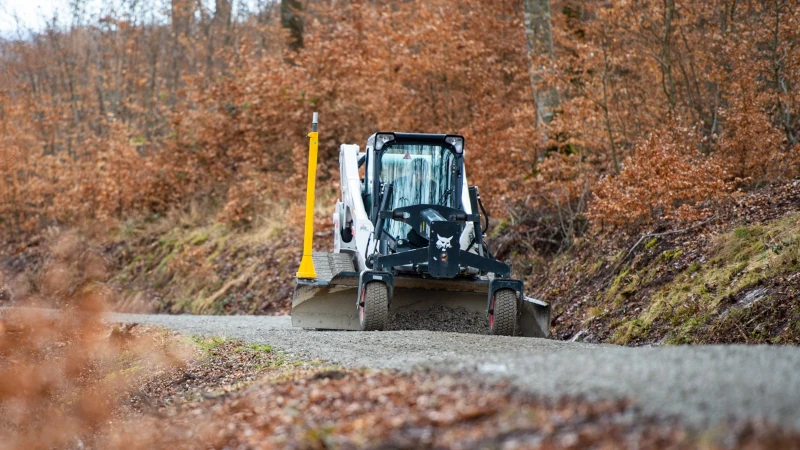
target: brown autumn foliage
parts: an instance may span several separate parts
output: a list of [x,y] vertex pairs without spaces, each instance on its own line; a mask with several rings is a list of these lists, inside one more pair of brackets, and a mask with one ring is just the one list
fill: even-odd
[[[232,10],[230,1],[217,1],[217,9],[199,1],[173,0],[168,11],[153,2],[125,2],[93,14],[79,10],[70,25],[58,18],[43,32],[0,41],[0,228],[9,238],[53,224],[113,223],[127,217],[179,207],[192,198],[208,198],[218,204],[220,221],[245,226],[254,222],[260,208],[302,201],[306,136],[311,111],[321,112],[320,188],[335,190],[338,143],[360,142],[377,129],[461,133],[467,136],[470,183],[480,185],[494,212],[540,222],[555,250],[586,230],[588,224],[632,230],[679,212],[686,217],[701,217],[703,205],[726,200],[734,187],[743,189],[797,176],[800,165],[800,61],[798,0],[679,2],[610,0],[594,2],[552,0],[553,57],[526,54],[522,1],[448,0],[398,2],[303,2],[302,28],[283,29],[277,3]],[[553,121],[537,130],[528,71],[530,63],[546,68],[540,85],[557,87],[560,101]]]
[[707,206],[703,203],[721,199],[734,188],[724,165],[716,160],[703,157],[694,144],[697,140],[692,132],[675,127],[660,135],[654,135],[638,144],[624,164],[621,172],[616,177],[603,179],[596,185],[590,218],[601,225],[607,220],[613,224],[623,220],[630,223],[653,221],[663,217],[676,216],[683,219],[695,220],[702,214],[691,205]]
[[107,429],[114,421],[114,413],[126,399],[142,377],[164,369],[180,366],[188,355],[179,343],[133,333],[130,327],[112,328],[102,320],[110,294],[97,282],[104,270],[98,256],[74,234],[67,234],[54,239],[51,258],[37,283],[41,289],[28,298],[31,304],[60,309],[20,308],[0,311],[0,433],[3,437],[0,448],[40,449],[81,447],[89,445],[95,434]]

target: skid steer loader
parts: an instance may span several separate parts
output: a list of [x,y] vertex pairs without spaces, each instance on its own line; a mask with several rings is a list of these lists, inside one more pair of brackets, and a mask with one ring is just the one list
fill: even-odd
[[464,167],[465,139],[458,135],[379,132],[370,136],[363,152],[357,145],[341,145],[339,153],[341,194],[333,215],[333,251],[328,253],[312,252],[314,187],[317,145],[317,116],[315,112],[311,132],[304,252],[296,283],[291,312],[293,326],[311,329],[351,330],[384,330],[391,314],[409,309],[424,310],[437,305],[483,312],[488,316],[488,334],[549,337],[550,305],[524,295],[522,281],[510,278],[511,265],[495,260],[483,239],[488,219],[477,188],[468,186]]

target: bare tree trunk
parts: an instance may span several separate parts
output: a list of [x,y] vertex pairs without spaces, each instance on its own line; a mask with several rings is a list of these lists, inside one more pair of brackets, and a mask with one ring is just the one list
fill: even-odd
[[281,0],[280,11],[281,25],[289,31],[289,36],[288,45],[291,50],[296,51],[302,49],[304,45],[303,40],[304,23],[300,14],[303,8],[300,0]]
[[609,108],[608,78],[611,71],[611,66],[609,60],[608,50],[609,44],[605,28],[603,26],[602,31],[603,70],[602,79],[602,87],[603,101],[601,105],[604,112],[604,119],[610,147],[613,165],[614,174],[619,174],[621,170],[612,128],[611,123]]
[[556,110],[560,104],[559,91],[553,86],[545,87],[540,86],[548,69],[537,62],[541,56],[552,60],[554,56],[551,23],[550,0],[523,0],[524,20],[527,48],[530,65],[530,81],[536,109],[536,124],[539,128],[550,123]]
[[[220,49],[227,49],[231,42],[232,9],[230,0],[215,0],[215,11],[213,17],[206,27],[207,48],[206,55],[206,83],[211,82],[217,69],[224,67],[216,58],[216,52]],[[221,43],[218,45],[214,44]]]
[[223,40],[223,46],[227,46],[230,42],[230,30],[232,22],[232,8],[230,0],[215,0],[215,12],[213,20],[216,29],[215,32],[222,34]]
[[789,84],[783,71],[787,57],[787,53],[785,49],[781,52],[781,38],[780,34],[781,24],[781,14],[783,9],[788,6],[788,2],[775,0],[774,5],[775,6],[772,48],[772,70],[773,80],[776,90],[776,97],[778,121],[784,129],[787,139],[791,146],[797,145],[799,137],[793,133],[792,124],[792,115],[789,92]]
[[170,60],[171,64],[170,71],[170,103],[173,107],[178,101],[177,94],[181,84],[182,70],[183,62],[187,60],[186,53],[187,49],[185,43],[188,39],[189,23],[192,11],[192,4],[186,0],[171,0],[170,4],[171,8],[170,12],[171,16],[171,55]]
[[670,112],[673,112],[676,106],[676,97],[675,86],[672,74],[671,46],[670,39],[672,32],[672,21],[675,10],[674,0],[664,0],[664,31],[662,39],[662,45],[661,64],[663,75],[662,82],[662,86],[670,106]]

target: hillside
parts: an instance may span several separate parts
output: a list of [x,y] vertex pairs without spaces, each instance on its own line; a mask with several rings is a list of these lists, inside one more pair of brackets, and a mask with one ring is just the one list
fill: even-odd
[[666,222],[641,235],[621,236],[611,234],[587,236],[567,252],[548,262],[544,273],[531,275],[529,283],[533,290],[556,305],[553,329],[558,338],[594,342],[609,342],[631,345],[652,344],[747,343],[800,344],[800,180],[763,188],[726,205],[720,205],[709,219],[686,223]]
[[[798,344],[800,338],[800,180],[783,184],[766,187],[718,207],[712,217],[694,222],[666,222],[641,235],[621,236],[610,232],[586,235],[567,251],[546,259],[519,251],[511,257],[517,275],[526,278],[529,294],[554,304],[552,330],[556,339],[636,345],[649,344],[751,343]],[[300,247],[297,228],[276,220],[252,231],[240,231],[207,221],[208,214],[173,213],[162,218],[128,224],[112,233],[85,240],[85,244],[104,255],[109,271],[104,281],[114,288],[115,309],[125,311],[206,314],[288,314]],[[41,283],[27,276],[51,261],[51,240],[44,236],[29,242],[22,253],[2,257],[3,270],[13,286],[4,299],[7,305],[13,297],[20,300],[43,289]],[[491,240],[493,246],[511,249],[522,245],[513,241],[525,233],[525,223],[506,227]],[[316,245],[322,250],[331,245],[321,206]]]

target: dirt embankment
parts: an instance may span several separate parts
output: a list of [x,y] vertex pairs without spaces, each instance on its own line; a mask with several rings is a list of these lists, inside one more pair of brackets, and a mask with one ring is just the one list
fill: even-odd
[[101,259],[105,269],[102,283],[109,289],[108,300],[117,311],[208,314],[288,314],[295,272],[298,264],[300,243],[295,224],[279,218],[270,219],[251,229],[234,229],[213,221],[213,211],[195,211],[191,208],[187,211],[174,211],[162,217],[146,217],[127,221],[109,229],[95,230],[63,230],[52,228],[34,236],[21,239],[10,239],[0,255],[0,305],[29,304],[45,294],[48,268],[56,257],[53,250],[68,236],[78,244],[85,255]]
[[720,206],[713,217],[694,223],[664,223],[647,233],[628,236],[596,235],[585,238],[549,264],[549,269],[530,276],[529,283],[533,290],[555,305],[553,331],[558,338],[637,345],[653,343],[753,343],[800,344],[800,180],[779,186],[772,186],[744,196],[734,203]]

